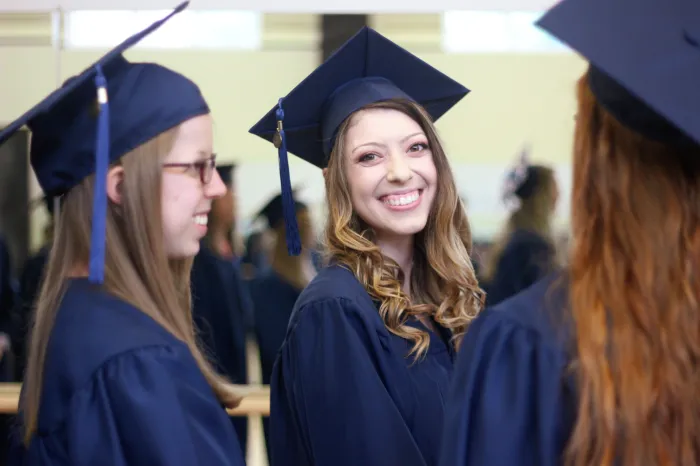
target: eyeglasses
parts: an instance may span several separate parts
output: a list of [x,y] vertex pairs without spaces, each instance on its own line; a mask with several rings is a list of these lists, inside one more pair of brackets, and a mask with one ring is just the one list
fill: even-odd
[[207,184],[211,181],[216,165],[216,154],[212,154],[210,158],[193,162],[185,163],[167,163],[163,164],[163,167],[168,168],[180,168],[180,173],[198,176],[203,184]]

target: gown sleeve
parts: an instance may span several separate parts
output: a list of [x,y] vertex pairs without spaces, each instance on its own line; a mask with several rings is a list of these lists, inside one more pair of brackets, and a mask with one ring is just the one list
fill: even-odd
[[560,466],[564,446],[569,434],[571,402],[565,381],[566,358],[549,343],[545,343],[535,329],[526,327],[518,322],[500,315],[500,311],[487,310],[476,320],[465,336],[457,363],[447,404],[440,466]]
[[425,462],[399,409],[390,395],[387,385],[401,382],[384,378],[378,368],[387,353],[382,347],[376,330],[367,323],[350,301],[331,299],[302,307],[275,365],[271,385],[271,466],[384,466],[388,465],[425,466]]
[[229,420],[215,411],[222,408],[196,386],[200,381],[182,380],[186,374],[177,375],[178,362],[169,348],[157,347],[125,353],[107,362],[93,377],[92,383],[73,397],[67,428],[67,453],[73,466],[99,465],[104,466],[200,466],[222,465],[240,466],[244,465],[232,427],[221,422]]

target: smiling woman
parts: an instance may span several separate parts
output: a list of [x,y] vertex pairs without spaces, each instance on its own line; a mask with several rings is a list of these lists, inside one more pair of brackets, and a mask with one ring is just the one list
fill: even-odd
[[192,256],[197,253],[203,230],[196,217],[209,209],[212,200],[224,193],[224,186],[216,173],[207,180],[199,174],[171,173],[162,163],[194,164],[204,154],[211,158],[212,132],[209,107],[196,84],[183,75],[154,63],[130,63],[121,53],[187,6],[183,4],[162,20],[129,39],[28,111],[0,134],[0,144],[26,123],[31,130],[31,163],[46,195],[61,197],[56,230],[36,306],[17,428],[13,429],[10,465],[98,464],[108,466],[167,464],[172,465],[239,465],[244,463],[238,441],[222,405],[233,408],[241,401],[238,392],[216,373],[197,345],[191,314],[189,284]]
[[[478,307],[480,291],[471,277],[469,226],[460,203],[450,167],[432,122],[421,106],[405,99],[391,99],[366,105],[346,119],[338,131],[337,141],[326,172],[330,211],[326,236],[330,254],[357,274],[370,295],[380,303],[379,312],[390,331],[414,343],[411,352],[421,356],[428,349],[430,342],[429,333],[410,326],[406,315],[412,315],[430,329],[436,324],[450,330],[457,345]],[[447,294],[450,287],[454,290],[470,290],[462,296]],[[339,213],[351,209],[354,214],[348,219]],[[349,203],[348,209],[334,207]]]
[[298,298],[271,380],[271,465],[309,466],[384,465],[423,466],[436,463],[447,388],[457,346],[484,301],[470,259],[471,241],[469,224],[454,183],[454,178],[433,123],[465,96],[469,90],[372,30],[364,28],[299,85],[250,131],[269,139],[284,124],[280,147],[283,161],[284,148],[324,170],[328,210],[326,245],[330,265],[321,271]]

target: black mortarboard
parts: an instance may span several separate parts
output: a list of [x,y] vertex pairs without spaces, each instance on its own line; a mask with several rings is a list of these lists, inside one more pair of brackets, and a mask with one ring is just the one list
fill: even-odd
[[700,2],[695,0],[561,0],[538,21],[539,26],[576,50],[591,63],[587,81],[602,106],[625,126],[652,139],[668,142],[688,142],[688,137],[700,144],[700,91],[697,86],[700,81]]
[[[272,198],[260,211],[256,216],[256,218],[263,217],[266,219],[270,228],[274,228],[278,225],[280,221],[284,220],[284,211],[282,194],[280,193]],[[306,204],[295,199],[294,202],[294,209],[296,214],[301,209],[307,208]]]
[[258,122],[249,131],[271,142],[278,146],[282,195],[287,229],[287,241],[290,254],[298,254],[300,247],[293,207],[287,157],[287,151],[321,168],[325,167],[334,142],[337,130],[343,121],[354,112],[371,103],[397,98],[412,100],[422,105],[435,121],[450,109],[468,93],[468,89],[370,28],[364,27],[299,84]]
[[227,187],[230,187],[233,177],[233,172],[237,166],[236,164],[223,164],[216,166],[217,171],[223,182]]
[[0,145],[26,124],[32,132],[30,160],[40,185],[47,196],[61,196],[95,172],[95,180],[90,251],[89,278],[93,283],[102,283],[104,276],[104,265],[107,197],[105,184],[109,165],[130,151],[165,131],[195,116],[210,112],[197,86],[185,77],[159,65],[144,63],[130,63],[121,54],[161,26],[174,15],[185,9],[189,2],[184,2],[164,18],[127,39],[77,76],[70,78],[63,85],[7,127],[0,135]]

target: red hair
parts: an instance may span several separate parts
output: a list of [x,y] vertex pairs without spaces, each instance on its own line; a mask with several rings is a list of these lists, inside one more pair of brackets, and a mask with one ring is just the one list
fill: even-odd
[[601,107],[591,92],[585,75],[578,84],[579,105],[574,147],[574,177],[572,197],[573,247],[571,261],[571,305],[576,331],[576,351],[572,367],[577,375],[580,402],[577,421],[566,452],[567,464],[571,466],[695,465],[700,463],[700,287],[700,146],[680,147],[652,141],[632,132],[621,125]]

